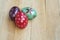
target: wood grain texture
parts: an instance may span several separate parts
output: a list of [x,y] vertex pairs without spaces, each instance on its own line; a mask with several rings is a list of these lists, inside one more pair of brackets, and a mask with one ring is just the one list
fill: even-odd
[[0,5],[0,19],[1,17],[0,24],[0,40],[13,40],[14,39],[15,29],[15,24],[10,20],[9,15],[9,11],[12,6],[17,5],[18,5],[16,0],[16,3],[14,2],[15,0],[0,0],[1,4]]
[[[31,40],[47,40],[47,36],[46,27],[46,20],[45,7],[45,0],[40,0],[36,1],[38,0],[33,0],[33,4],[32,2],[33,5],[31,6],[37,10],[37,17],[33,20],[32,21],[32,29],[31,32],[32,30],[31,35]],[[38,3],[37,4],[37,2],[38,2]],[[35,4],[35,5],[34,6],[34,4]]]
[[[60,40],[59,36],[60,38],[60,33],[59,35],[60,32],[60,28],[59,30],[60,26],[60,13],[59,15],[60,11],[60,0],[0,0],[0,40]],[[25,29],[21,29],[17,28],[15,24],[10,20],[9,15],[9,10],[12,9],[10,8],[14,6],[17,6],[21,9],[25,7],[30,7],[34,8],[37,12],[37,17],[34,19],[29,21],[28,25]]]
[[58,10],[59,14],[58,12],[59,16],[57,20],[58,21],[56,27],[55,34],[55,38],[56,40],[60,40],[60,0],[58,0]]
[[[30,20],[26,29],[21,30],[16,27],[15,30],[15,35],[14,40],[30,40],[30,32],[31,26],[31,22]],[[28,1],[30,0],[20,0],[19,3],[20,3],[19,6],[21,9],[25,7],[31,7],[31,1],[33,0]]]
[[47,31],[48,35],[47,33],[48,36],[48,40],[57,40],[54,38],[56,38],[55,34],[56,30],[56,26],[57,28],[60,22],[59,19],[60,21],[59,15],[58,2],[58,0],[46,0],[46,7],[47,19]]

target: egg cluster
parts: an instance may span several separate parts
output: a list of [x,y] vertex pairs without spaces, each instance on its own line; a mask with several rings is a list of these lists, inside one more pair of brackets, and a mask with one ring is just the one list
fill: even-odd
[[22,8],[22,10],[19,9],[19,7],[15,6],[11,8],[9,12],[9,16],[11,20],[15,22],[16,26],[21,29],[23,29],[27,26],[28,22],[28,20],[31,20],[35,18],[37,14],[35,10],[32,8],[28,7]]

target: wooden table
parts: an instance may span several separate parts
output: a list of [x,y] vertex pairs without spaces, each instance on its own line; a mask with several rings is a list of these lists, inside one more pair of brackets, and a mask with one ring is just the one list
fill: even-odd
[[[60,0],[0,0],[0,40],[60,40]],[[33,20],[29,21],[27,28],[23,29],[23,30],[16,27],[16,26],[9,18],[9,11],[11,7],[14,7],[12,6],[17,6],[21,9],[24,7],[28,7],[26,6],[34,8],[37,12],[37,17]]]

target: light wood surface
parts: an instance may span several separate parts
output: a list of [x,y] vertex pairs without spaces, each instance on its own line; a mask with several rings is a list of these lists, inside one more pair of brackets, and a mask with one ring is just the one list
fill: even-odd
[[[0,0],[0,40],[60,40],[60,0]],[[17,6],[21,9],[24,7],[30,7],[34,8],[37,12],[37,17],[34,19],[30,21],[29,22],[27,28],[23,29],[21,29],[17,28],[15,24],[10,20],[9,15],[9,11],[11,7],[14,7],[12,6]]]

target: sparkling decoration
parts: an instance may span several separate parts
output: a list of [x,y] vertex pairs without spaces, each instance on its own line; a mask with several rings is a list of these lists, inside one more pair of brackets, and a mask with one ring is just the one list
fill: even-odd
[[24,7],[26,8],[22,8],[22,12],[24,12],[27,16],[29,20],[30,20],[34,19],[37,15],[36,11],[32,8],[28,7]]
[[9,15],[12,21],[13,20],[14,22],[15,18],[15,14],[16,15],[18,11],[20,11],[18,7],[16,6],[15,6],[11,8],[9,12]]
[[30,20],[34,19],[37,15],[37,13],[33,8],[27,7],[22,8],[22,10],[20,10],[17,6],[14,6],[10,9],[9,13],[9,17],[10,17],[13,22],[14,20],[14,22],[18,28],[23,29],[27,27],[28,21],[29,20]]
[[21,11],[17,13],[15,17],[15,22],[17,26],[18,27],[22,29],[26,27],[28,23],[28,17]]

